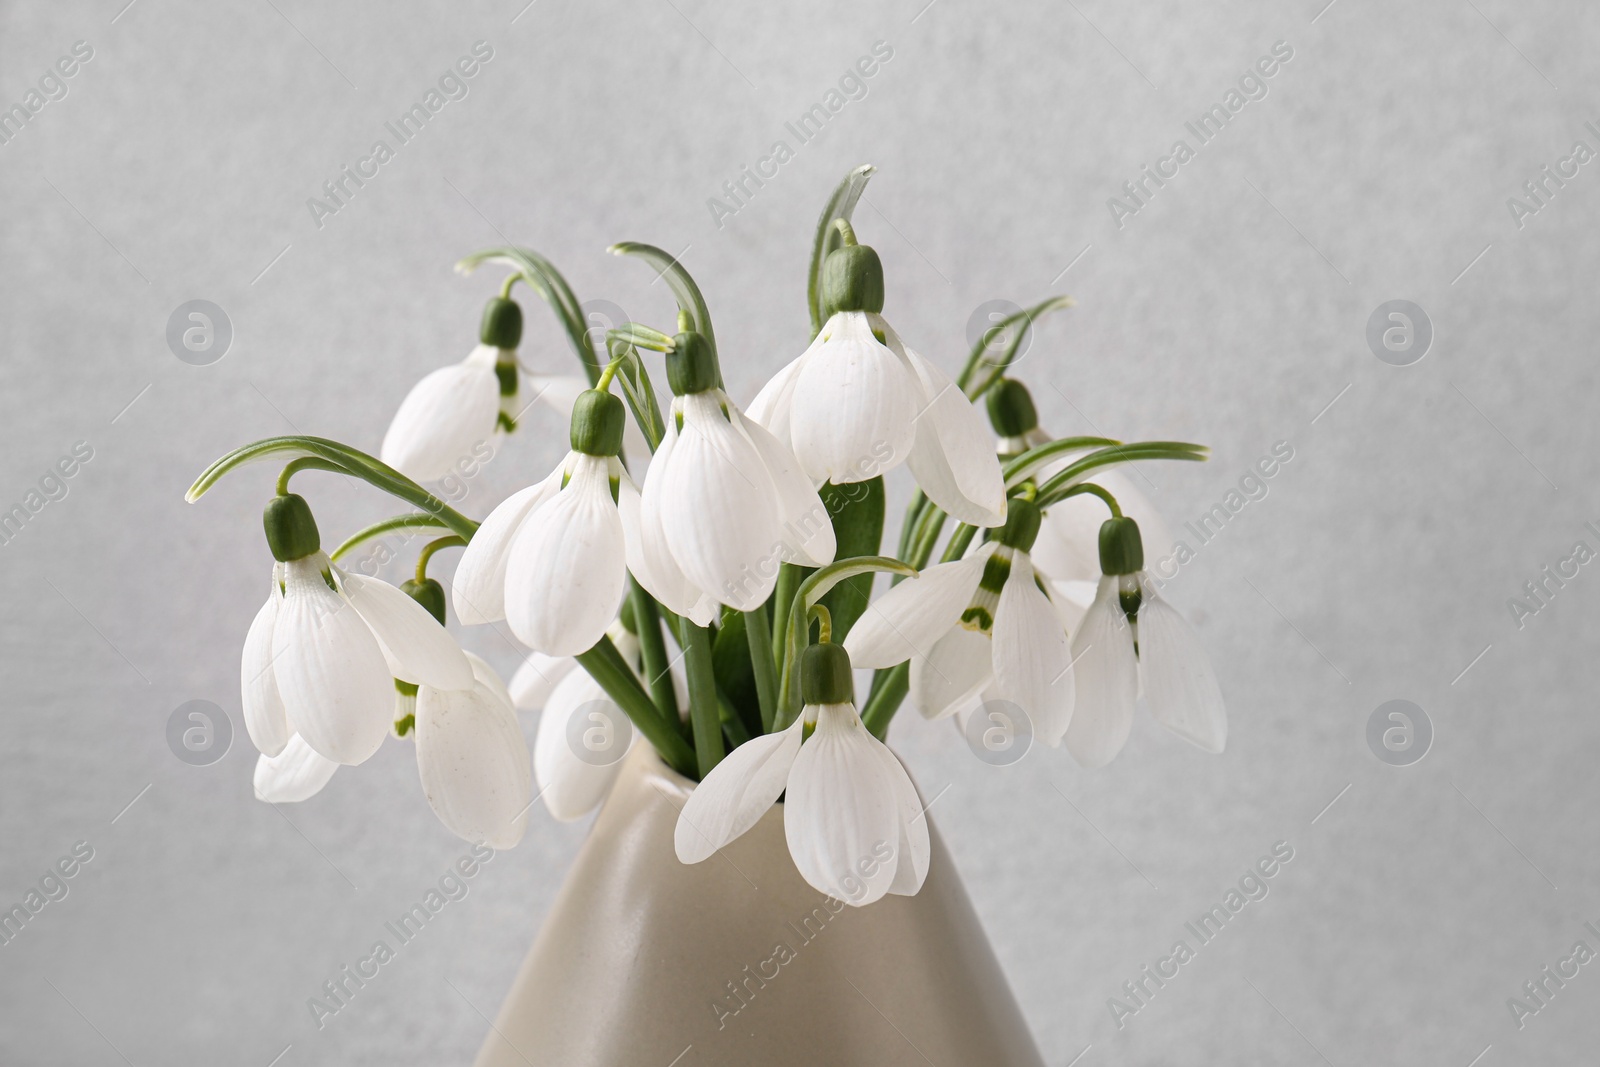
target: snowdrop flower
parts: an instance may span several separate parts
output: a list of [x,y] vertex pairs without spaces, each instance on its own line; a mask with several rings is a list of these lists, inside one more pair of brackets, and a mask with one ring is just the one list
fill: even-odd
[[503,850],[516,845],[523,835],[533,797],[530,755],[505,686],[487,663],[475,656],[469,656],[474,677],[469,688],[443,689],[423,684],[416,695],[415,726],[416,754],[421,785],[432,809],[446,827],[465,840]]
[[483,316],[479,344],[462,363],[432,371],[414,386],[398,409],[385,436],[380,459],[418,482],[436,480],[451,474],[459,462],[470,457],[500,429],[512,430],[517,412],[518,370],[516,352],[522,329],[520,306],[503,296],[489,300]]
[[390,727],[395,679],[449,689],[472,685],[472,668],[459,648],[427,610],[391,584],[345,572],[332,564],[320,548],[320,538],[311,512],[303,497],[285,493],[268,504],[265,516],[266,537],[277,564],[269,597],[249,628],[242,657],[242,701],[248,735],[265,756],[282,754],[296,733],[316,754],[335,763],[360,764],[377,751]]
[[718,602],[745,611],[761,605],[774,590],[780,561],[815,567],[832,562],[836,546],[831,519],[818,494],[787,448],[760,424],[745,416],[716,384],[716,361],[708,342],[696,332],[679,333],[667,358],[668,379],[675,395],[664,438],[652,460],[635,513],[622,501],[624,519],[638,531],[628,539],[633,552],[628,562],[640,584],[670,610],[707,626],[715,617]]
[[1006,496],[1000,468],[981,417],[963,393],[942,370],[905,345],[881,315],[884,298],[883,270],[874,249],[854,244],[852,235],[825,260],[822,282],[824,304],[832,313],[807,351],[778,373],[751,404],[750,415],[793,449],[803,471],[816,482],[848,483],[872,479],[906,462],[927,497],[959,521],[991,527],[1005,520]]
[[1143,551],[1137,523],[1129,517],[1107,519],[1100,529],[1099,547],[1102,575],[1095,598],[1072,644],[1077,674],[1077,708],[1066,734],[1066,746],[1079,764],[1092,769],[1106,765],[1120,752],[1129,735],[1141,680],[1150,710],[1161,725],[1208,752],[1221,753],[1227,734],[1226,713],[1220,690],[1200,642],[1188,624],[1159,594],[1143,565]]
[[[1099,578],[1098,535],[1105,509],[1100,501],[1085,494],[1054,503],[1044,516],[1031,556],[1037,572],[1048,582],[1053,601],[1070,630],[1075,630],[1094,597]],[[1006,460],[1053,439],[1039,427],[1036,409],[1027,388],[1018,380],[999,378],[985,394],[990,421],[999,438],[998,453]],[[1132,478],[1115,469],[1100,468],[1091,478],[1117,500],[1124,515],[1136,520],[1151,551],[1162,561],[1170,555],[1176,540],[1165,520]],[[1035,479],[1041,483],[1073,462],[1066,457],[1041,469]]]
[[514,634],[529,647],[552,656],[571,656],[588,650],[606,633],[624,594],[628,566],[636,549],[625,539],[623,514],[638,510],[638,491],[618,458],[626,414],[621,401],[607,391],[587,390],[575,405],[571,427],[572,450],[548,478],[505,499],[485,520],[467,546],[454,577],[453,589],[458,615],[467,624],[507,619]]
[[277,756],[259,755],[253,778],[254,793],[257,799],[269,803],[286,803],[303,801],[318,793],[330,780],[340,765],[317,754],[299,734],[292,734]]
[[[525,678],[519,708],[542,711],[535,738],[533,765],[540,796],[552,816],[560,821],[575,821],[596,808],[608,795],[634,738],[631,720],[590,675],[569,658],[539,665],[538,685]],[[631,665],[637,661],[638,639],[618,624],[610,631],[617,649]]]
[[1033,722],[1036,735],[1051,745],[1058,745],[1074,713],[1072,661],[1066,633],[1048,597],[1038,588],[1029,552],[1041,524],[1039,509],[1028,500],[1012,499],[1006,522],[980,549],[961,560],[939,564],[898,585],[870,604],[844,643],[857,666],[883,668],[910,659],[910,696],[927,718],[937,719],[968,708],[980,696],[1017,705]]
[[850,657],[840,645],[823,644],[808,646],[802,664],[803,713],[784,731],[757,737],[733,750],[698,784],[682,810],[675,831],[675,849],[682,863],[699,863],[751,828],[785,792],[784,823],[789,851],[804,880],[814,888],[848,904],[863,906],[889,893],[915,895],[926,877],[930,851],[927,821],[914,786],[899,759],[864,727],[852,702]]

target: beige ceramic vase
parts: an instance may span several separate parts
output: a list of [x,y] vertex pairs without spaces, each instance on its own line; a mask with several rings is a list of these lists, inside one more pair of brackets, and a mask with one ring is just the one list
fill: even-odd
[[476,1061],[477,1067],[657,1065],[817,1065],[1042,1067],[1042,1061],[952,863],[936,832],[926,884],[915,897],[891,896],[860,909],[827,898],[803,882],[787,852],[781,804],[766,813],[754,829],[702,864],[687,867],[677,860],[673,844],[676,816],[695,784],[665,767],[647,744],[632,752],[567,877]]

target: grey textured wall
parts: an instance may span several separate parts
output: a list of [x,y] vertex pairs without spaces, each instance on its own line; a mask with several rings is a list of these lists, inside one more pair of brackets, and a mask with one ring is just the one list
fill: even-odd
[[[96,4],[6,4],[0,17],[0,105],[11,106],[81,40],[94,54],[0,151],[0,507],[21,503],[78,443],[93,455],[1,550],[4,736],[0,743],[0,904],[11,905],[80,840],[94,855],[0,955],[0,1060],[9,1063],[448,1063],[469,1059],[585,832],[542,816],[397,963],[319,1032],[304,1001],[466,850],[427,811],[406,746],[395,744],[306,804],[279,811],[254,801],[238,703],[238,653],[268,574],[258,517],[271,472],[245,472],[190,507],[181,491],[211,457],[252,438],[299,430],[375,448],[392,410],[417,376],[464,353],[491,281],[453,276],[457,256],[508,237],[555,258],[581,295],[667,325],[670,298],[644,267],[603,254],[620,238],[679,249],[711,299],[732,392],[743,401],[805,341],[804,270],[816,211],[848,166],[879,165],[857,225],[887,261],[892,321],[951,370],[976,307],[1070,291],[1081,305],[1044,323],[1021,367],[1052,430],[1209,441],[1213,463],[1145,471],[1176,526],[1210,509],[1280,440],[1294,457],[1178,575],[1170,595],[1198,623],[1232,707],[1229,751],[1211,759],[1142,720],[1121,759],[1095,774],[1043,750],[1002,771],[980,764],[951,731],[902,716],[893,737],[927,794],[1049,1063],[1541,1064],[1589,1062],[1600,1037],[1600,967],[1585,966],[1519,1029],[1506,1001],[1600,926],[1595,706],[1600,575],[1588,564],[1520,621],[1507,602],[1583,543],[1600,550],[1593,365],[1600,164],[1565,164],[1576,140],[1600,150],[1593,6],[1484,0],[1022,4],[911,0],[760,7],[692,0],[401,5],[96,0]],[[456,101],[320,227],[305,204],[479,40],[494,54]],[[1106,1003],[1280,840],[1294,855],[1255,901],[1119,1029]],[[478,515],[554,461],[563,432],[545,423],[512,440],[462,505]],[[232,716],[232,750],[211,766],[185,766],[167,746],[167,718],[190,699],[214,700]],[[234,329],[225,359],[192,367],[168,350],[167,317],[192,298],[220,304]],[[1365,337],[1374,308],[1399,298],[1421,306],[1435,334],[1424,359],[1403,367],[1378,360]],[[1423,708],[1434,734],[1425,760],[1383,763],[1366,742],[1373,710],[1397,697]],[[785,130],[880,40],[894,54],[810,144]],[[1278,41],[1293,54],[1209,144],[1185,130]],[[303,481],[330,536],[387,512],[376,494],[312,474]],[[719,227],[706,201],[782,139],[795,151],[780,173]],[[1182,138],[1197,153],[1119,226],[1106,202]],[[524,354],[545,370],[570,365],[554,322],[532,307]],[[1516,217],[1506,202],[1546,166],[1578,169],[1533,212]],[[464,639],[508,671],[517,653],[485,630]]]

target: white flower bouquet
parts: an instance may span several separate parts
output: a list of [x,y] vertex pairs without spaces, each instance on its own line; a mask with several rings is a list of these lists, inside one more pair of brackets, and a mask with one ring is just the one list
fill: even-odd
[[[748,830],[782,797],[788,850],[808,884],[853,906],[919,890],[929,867],[929,835],[916,789],[883,738],[907,695],[924,716],[1027,732],[1092,769],[1113,760],[1128,738],[1140,690],[1157,721],[1208,752],[1223,749],[1227,720],[1218,687],[1195,635],[1146,573],[1140,523],[1159,529],[1159,516],[1115,466],[1139,460],[1203,460],[1200,445],[1079,437],[1053,440],[1041,430],[1027,388],[1007,373],[1033,320],[1072,302],[1059,296],[1010,317],[978,345],[955,378],[909,346],[884,316],[886,284],[878,254],[858,242],[849,219],[873,168],[848,174],[821,213],[807,285],[813,338],[744,408],[724,390],[712,320],[701,291],[679,262],[651,245],[621,244],[612,251],[645,259],[671,285],[680,310],[673,334],[630,322],[609,332],[599,352],[570,287],[549,262],[527,249],[496,248],[462,260],[463,273],[489,263],[511,268],[465,361],[425,376],[400,405],[377,458],[332,440],[294,435],[255,442],[218,459],[188,491],[193,501],[230,470],[256,460],[286,461],[263,521],[274,564],[266,600],[244,638],[241,697],[249,736],[260,752],[254,790],[264,802],[305,801],[343,764],[362,764],[392,735],[414,742],[422,788],[442,823],[466,840],[506,849],[520,840],[536,795],[558,819],[580,817],[602,803],[635,732],[695,787],[677,820],[675,847],[682,862],[699,863]],[[520,429],[526,376],[547,404],[568,413],[571,449],[557,467],[474,522],[424,488],[494,435]],[[306,499],[289,490],[292,476],[309,469],[346,473],[394,496],[414,509],[353,533],[329,553]],[[547,302],[583,365],[583,379],[525,375],[518,357],[523,314],[511,295],[519,282]],[[337,565],[356,546],[399,530],[430,533],[411,578],[398,587]],[[532,652],[509,686],[446,630],[447,604],[465,626],[503,622]],[[904,464],[915,480],[895,554],[884,554],[885,475]],[[439,550],[464,547],[449,593],[427,571]],[[543,709],[531,761],[516,709]],[[858,701],[853,668],[875,669],[864,701]],[[655,391],[663,370],[671,402]]]

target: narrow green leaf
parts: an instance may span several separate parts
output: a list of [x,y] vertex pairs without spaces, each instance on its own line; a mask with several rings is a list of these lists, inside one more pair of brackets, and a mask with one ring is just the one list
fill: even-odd
[[673,337],[641,324],[630,322],[607,330],[608,347],[621,343],[663,353],[672,351],[675,346]]
[[1017,487],[1038,471],[1070,453],[1104,447],[1121,445],[1120,440],[1098,437],[1073,437],[1054,440],[1035,447],[1007,462],[1004,468],[1004,476],[1008,490]]
[[830,197],[819,219],[814,240],[808,280],[808,299],[812,338],[816,337],[823,325],[820,284],[823,263],[829,253],[841,245],[842,237],[833,223],[837,219],[851,220],[854,210],[876,168],[870,164],[857,167],[849,172]]
[[[1011,365],[1035,320],[1053,311],[1075,306],[1075,300],[1071,296],[1057,295],[1007,317],[986,331],[984,336],[976,343],[958,380],[958,384],[970,398],[977,398]],[[997,357],[989,358],[990,339],[1000,335],[1010,326],[1018,326],[1005,350]]]
[[716,346],[709,309],[699,288],[687,271],[677,259],[658,247],[640,242],[623,242],[611,246],[609,251],[617,255],[631,255],[639,257],[656,269],[672,290],[680,308],[690,316],[695,330],[707,339],[714,351]]
[[[831,518],[836,540],[836,558],[875,556],[880,551],[885,514],[885,495],[883,479],[879,476],[870,480],[842,485],[826,482],[819,492]],[[834,641],[842,643],[854,623],[867,608],[875,575],[868,573],[853,577],[835,586],[820,601],[831,613]]]

